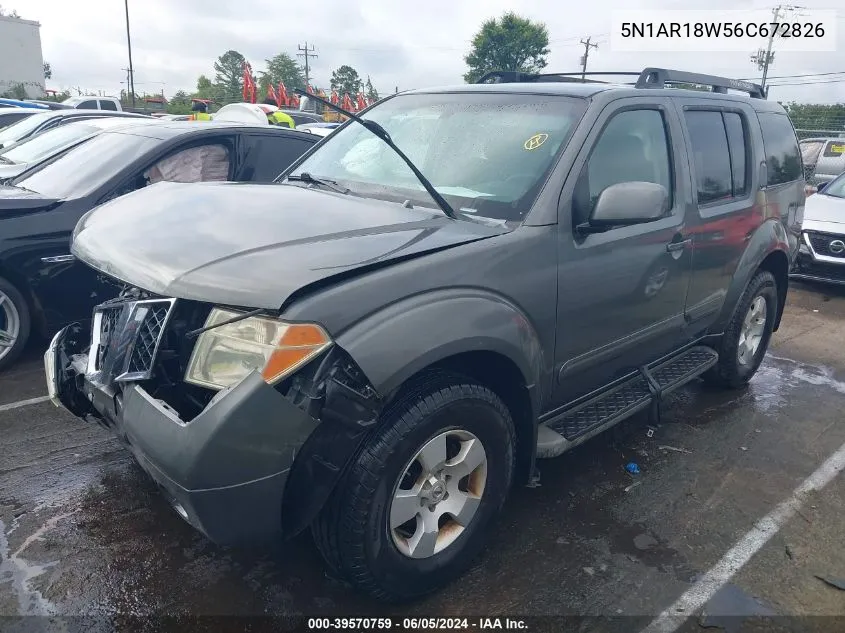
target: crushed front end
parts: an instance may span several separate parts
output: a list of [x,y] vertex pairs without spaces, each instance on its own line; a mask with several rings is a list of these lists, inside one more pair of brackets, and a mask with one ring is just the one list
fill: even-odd
[[[90,334],[77,324],[66,327],[54,337],[44,358],[50,397],[78,417],[93,418],[113,432],[130,450],[183,518],[217,543],[234,543],[270,538],[283,531],[283,500],[297,455],[306,452],[308,464],[297,467],[299,489],[311,479],[330,490],[345,459],[374,417],[369,404],[378,400],[369,388],[344,389],[360,398],[326,398],[348,372],[342,351],[308,333],[264,315],[248,322],[249,313],[218,309],[210,304],[158,296],[132,289],[95,309]],[[264,371],[241,371],[244,359],[262,355],[266,329],[277,331]],[[313,453],[324,451],[327,436],[344,441],[342,455],[321,457]],[[328,463],[331,478],[313,472],[312,457]],[[253,327],[243,342],[232,329],[245,322]],[[334,409],[341,409],[343,421],[321,424],[320,416],[330,420]],[[209,357],[207,332],[214,332],[214,354]],[[298,518],[286,522],[301,529],[309,519]],[[302,490],[295,490],[291,498],[308,499]],[[239,314],[233,326],[221,318]],[[314,496],[325,498],[329,491],[321,490]],[[297,345],[282,345],[287,336]],[[267,366],[275,373],[268,379]]]

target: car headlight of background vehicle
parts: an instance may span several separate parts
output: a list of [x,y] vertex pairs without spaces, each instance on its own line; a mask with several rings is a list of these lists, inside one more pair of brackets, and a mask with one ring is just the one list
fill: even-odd
[[[317,356],[331,344],[329,336],[320,326],[313,324],[286,323],[272,318],[255,316],[232,323],[219,326],[204,332],[199,336],[186,370],[185,382],[219,390],[239,382],[254,370],[259,372],[268,384],[274,384]],[[227,309],[213,308],[204,327],[209,327],[239,317],[241,313]]]

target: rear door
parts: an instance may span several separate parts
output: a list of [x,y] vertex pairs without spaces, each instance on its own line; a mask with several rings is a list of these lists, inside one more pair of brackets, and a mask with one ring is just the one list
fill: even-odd
[[694,336],[704,330],[718,316],[740,259],[751,236],[763,220],[763,208],[755,203],[754,192],[758,191],[765,173],[761,137],[753,108],[740,101],[719,101],[708,99],[703,106],[702,101],[680,97],[676,100],[685,135],[692,194],[690,224],[693,252],[693,271],[685,310],[690,335]]
[[[555,391],[555,404],[562,405],[663,356],[677,346],[680,339],[691,261],[686,239],[685,212],[687,185],[679,175],[684,174],[681,130],[676,112],[667,96],[621,98],[604,107],[572,168],[563,193],[560,221],[559,292],[557,319],[556,367],[558,385]],[[670,195],[670,210],[657,221],[611,229],[602,233],[580,235],[574,227],[586,222],[600,193],[612,184],[643,181],[664,185]]]

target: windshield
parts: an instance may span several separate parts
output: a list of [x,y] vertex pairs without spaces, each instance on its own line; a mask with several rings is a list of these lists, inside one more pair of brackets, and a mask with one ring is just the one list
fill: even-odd
[[821,193],[824,195],[840,198],[845,198],[845,173],[844,173],[838,177],[825,186],[825,187]]
[[60,199],[81,197],[90,193],[113,177],[124,168],[162,142],[157,139],[125,133],[105,132],[72,149],[57,159],[31,174],[26,173],[11,182],[13,184],[49,197]]
[[52,113],[46,112],[31,115],[1,130],[0,131],[0,146],[9,145],[29,134],[54,116]]
[[99,131],[97,127],[78,123],[61,126],[44,132],[0,152],[0,162],[5,162],[4,160],[15,163],[33,163],[53,155],[65,149],[87,137],[92,135]]
[[[503,220],[521,220],[530,209],[558,154],[562,151],[585,107],[584,100],[540,95],[476,94],[410,94],[393,97],[367,111],[365,118],[378,122],[388,132],[395,143],[413,162],[456,211]],[[436,206],[410,169],[390,147],[363,126],[351,122],[331,137],[291,173],[307,172],[315,177],[339,182],[353,194],[402,202],[406,200],[425,206]]]

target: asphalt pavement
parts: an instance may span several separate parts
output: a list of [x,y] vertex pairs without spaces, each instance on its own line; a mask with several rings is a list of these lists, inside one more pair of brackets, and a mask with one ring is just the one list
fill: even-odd
[[[467,575],[435,595],[414,604],[389,608],[372,602],[326,574],[308,535],[266,549],[224,549],[212,544],[182,521],[115,440],[97,426],[85,423],[44,401],[26,402],[45,396],[39,346],[17,367],[0,376],[0,629],[25,630],[50,623],[62,630],[125,630],[150,624],[149,616],[348,616],[352,614],[411,616],[581,616],[577,630],[692,631],[710,625],[733,631],[752,616],[768,616],[784,630],[845,630],[845,592],[819,578],[845,579],[845,478],[836,459],[845,443],[845,291],[796,284],[792,289],[781,330],[775,335],[766,361],[748,388],[738,392],[714,391],[697,382],[673,394],[659,427],[648,437],[645,417],[636,418],[555,460],[542,461],[540,487],[515,489],[485,553]],[[635,461],[641,473],[631,476],[624,467]],[[571,620],[547,620],[560,629]],[[75,617],[16,618],[23,615]]]

